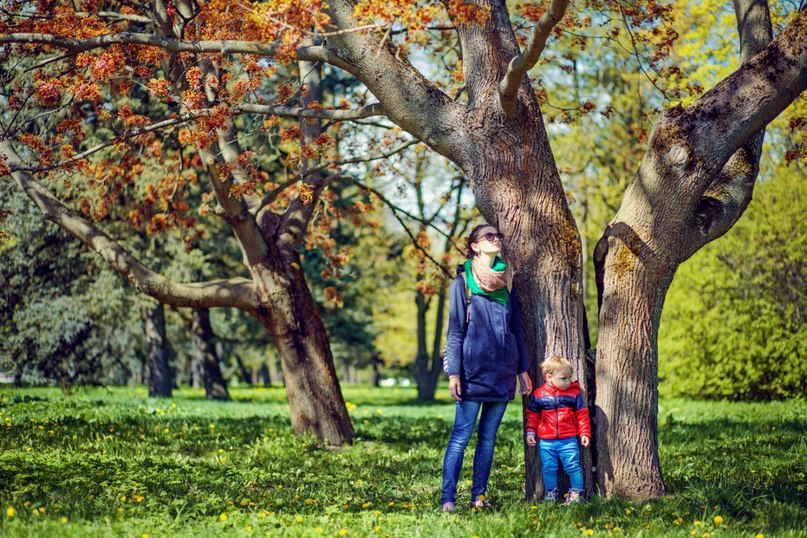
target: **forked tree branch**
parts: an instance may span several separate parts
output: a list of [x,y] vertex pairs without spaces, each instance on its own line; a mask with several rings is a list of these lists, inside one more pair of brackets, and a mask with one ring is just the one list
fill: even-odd
[[541,17],[531,33],[525,50],[510,61],[507,71],[499,85],[499,97],[502,108],[507,115],[511,115],[516,109],[517,95],[525,74],[538,62],[553,28],[562,20],[570,0],[553,0],[548,9]]
[[20,170],[23,168],[20,157],[7,141],[1,141],[0,151],[17,171],[12,172],[13,179],[25,193],[40,209],[45,217],[76,237],[102,256],[111,267],[143,293],[171,306],[200,308],[223,307],[234,307],[253,312],[257,307],[257,296],[250,280],[239,278],[192,283],[177,283],[148,268],[96,225],[66,206],[44,187],[34,180],[32,174]]

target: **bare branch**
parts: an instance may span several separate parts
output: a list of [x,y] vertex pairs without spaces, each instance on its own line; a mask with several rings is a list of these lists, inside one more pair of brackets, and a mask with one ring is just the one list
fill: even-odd
[[555,25],[561,21],[569,4],[569,0],[553,0],[549,8],[541,17],[531,34],[525,50],[511,60],[506,73],[499,85],[499,96],[501,105],[505,113],[509,115],[515,111],[518,91],[524,76],[538,61],[545,47],[547,39]]
[[116,12],[105,11],[103,12],[76,12],[75,15],[87,17],[94,15],[100,18],[119,20],[124,20],[149,24],[153,23],[153,20],[148,17],[134,14],[127,14]]
[[44,44],[66,49],[74,53],[82,52],[115,44],[124,44],[154,46],[170,52],[184,52],[230,54],[242,53],[263,56],[275,56],[277,48],[272,45],[268,46],[258,42],[227,40],[210,40],[194,41],[168,38],[150,34],[123,32],[82,39],[76,39],[60,37],[48,34],[23,33],[9,34],[0,34],[0,43]]
[[347,110],[322,109],[312,108],[291,107],[250,104],[243,104],[238,106],[235,113],[252,113],[291,117],[323,119],[335,121],[345,121],[361,119],[377,116],[387,116],[380,103],[374,103],[357,109]]
[[164,303],[179,307],[209,308],[214,307],[234,307],[253,312],[257,307],[257,297],[251,281],[243,278],[227,279],[194,283],[177,283],[148,268],[96,225],[67,207],[34,179],[30,173],[21,171],[24,167],[18,155],[6,140],[0,143],[0,149],[16,171],[11,174],[17,184],[40,209],[46,218],[78,238],[103,257],[108,264],[136,287],[140,291]]
[[400,213],[405,215],[411,219],[426,224],[436,230],[445,237],[449,237],[444,232],[429,222],[425,221],[393,204],[390,200],[377,190],[362,183],[356,179],[350,176],[339,176],[343,179],[346,179],[360,188],[371,193],[377,197],[386,205],[390,208],[394,216],[410,238],[414,246],[421,252],[444,273],[447,278],[453,278],[449,271],[438,261],[432,257],[430,253],[420,245],[415,237],[399,214]]

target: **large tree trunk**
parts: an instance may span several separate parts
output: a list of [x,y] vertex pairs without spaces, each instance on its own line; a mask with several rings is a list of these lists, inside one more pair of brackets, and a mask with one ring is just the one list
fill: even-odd
[[290,410],[292,428],[296,435],[310,433],[333,447],[352,442],[354,433],[336,374],[326,331],[317,307],[297,262],[296,267],[290,263],[286,279],[273,284],[283,288],[276,288],[269,294],[268,310],[258,312],[258,318],[271,334],[279,352]]
[[169,362],[171,351],[166,334],[164,304],[158,303],[155,307],[147,310],[145,317],[146,327],[146,337],[148,349],[148,359],[147,366],[150,397],[172,397],[173,375]]
[[209,317],[209,309],[198,308],[193,309],[192,336],[195,358],[202,366],[206,398],[210,400],[229,400],[230,396],[220,368],[218,358],[213,341],[214,336]]
[[[507,117],[496,99],[498,83],[510,59],[519,52],[505,6],[495,3],[490,19],[483,27],[462,26],[458,30],[466,60],[463,64],[468,92],[468,121],[471,144],[465,149],[466,157],[461,165],[470,179],[478,208],[487,220],[505,235],[505,257],[515,270],[514,287],[522,306],[527,348],[531,351],[531,375],[537,387],[543,380],[539,365],[551,355],[562,355],[573,364],[575,376],[586,391],[583,359],[585,352],[581,249],[579,234],[567,202],[535,96],[525,78],[520,91],[517,113]],[[525,494],[529,500],[543,495],[543,484],[537,449],[525,444]],[[587,490],[591,486],[590,457],[587,450],[582,450]],[[467,61],[468,57],[482,59],[492,65],[483,69]]]
[[600,490],[610,495],[639,500],[652,499],[664,495],[665,489],[659,461],[657,437],[658,391],[658,362],[657,341],[660,318],[665,295],[673,276],[676,265],[671,262],[654,264],[648,252],[634,251],[616,238],[603,239],[610,245],[603,261],[602,304],[599,317],[599,343],[597,351],[596,376],[597,396],[595,418],[595,442],[597,449],[597,479]]

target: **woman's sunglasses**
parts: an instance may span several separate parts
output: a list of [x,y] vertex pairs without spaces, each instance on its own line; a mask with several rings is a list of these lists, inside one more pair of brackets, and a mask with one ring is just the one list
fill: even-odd
[[479,239],[484,239],[489,242],[493,242],[495,240],[503,241],[504,237],[505,236],[501,233],[497,232],[498,233],[487,232],[489,233],[482,234]]

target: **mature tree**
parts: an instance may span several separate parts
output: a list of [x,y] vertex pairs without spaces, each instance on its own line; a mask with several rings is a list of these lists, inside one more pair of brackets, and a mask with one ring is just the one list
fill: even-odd
[[[357,77],[380,102],[355,112],[323,111],[318,105],[300,113],[315,117],[381,114],[455,163],[468,176],[480,213],[508,237],[508,259],[516,269],[515,282],[524,310],[528,345],[535,357],[534,374],[544,357],[555,353],[576,359],[581,374],[585,347],[581,244],[549,143],[537,97],[527,76],[568,7],[565,0],[554,0],[539,19],[537,6],[528,3],[533,27],[522,53],[504,0],[444,1],[450,24],[437,27],[444,37],[452,27],[460,45],[462,90],[453,97],[411,63],[400,40],[441,16],[434,4],[333,0],[321,11],[306,2],[254,6],[264,25],[251,32],[255,17],[243,16],[235,33],[226,25],[241,4],[222,2],[200,5],[180,2],[166,6],[159,0],[141,12],[126,6],[111,18],[132,21],[138,32],[97,24],[105,11],[87,17],[60,3],[62,18],[76,21],[71,28],[43,21],[41,12],[14,2],[0,42],[19,43],[24,51],[63,49],[68,53],[25,64],[36,72],[67,62],[66,76],[78,78],[89,65],[98,73],[117,56],[160,49],[167,86],[158,80],[151,85],[153,92],[184,91],[183,107],[219,107],[205,118],[207,140],[196,130],[198,151],[223,216],[241,241],[251,278],[192,285],[173,284],[153,274],[85,221],[64,210],[31,176],[49,165],[27,166],[14,148],[17,132],[8,124],[2,146],[15,180],[53,220],[80,236],[149,293],[166,302],[190,306],[236,306],[252,312],[270,329],[283,356],[295,431],[310,429],[333,441],[351,437],[322,328],[299,268],[298,247],[315,204],[308,203],[332,176],[303,164],[303,193],[280,216],[248,196],[234,197],[232,186],[246,183],[232,117],[233,111],[257,110],[259,106],[225,98],[250,92],[219,77],[224,65],[213,54],[238,52],[282,58],[293,39],[280,40],[277,45],[220,40],[241,36],[269,42],[288,26],[315,27],[325,39],[296,49],[297,60],[328,63]],[[736,2],[744,65],[686,107],[672,107],[656,123],[645,154],[615,218],[606,229],[595,255],[600,301],[597,365],[597,483],[604,493],[644,500],[664,494],[657,447],[657,333],[664,296],[677,266],[705,244],[726,232],[741,215],[749,201],[758,166],[762,130],[807,87],[807,11],[794,13],[786,29],[771,43],[767,5]],[[624,22],[633,42],[637,28],[656,30],[660,55],[674,43],[674,31],[665,26],[666,9],[654,2],[639,6],[590,1],[585,10]],[[58,104],[50,77],[38,82],[38,105]],[[537,470],[528,454],[527,497],[540,493]],[[77,102],[98,100],[83,81],[70,86]],[[563,24],[591,26],[592,16],[572,17]],[[23,141],[42,155],[49,145],[29,138]],[[442,60],[458,67],[457,56],[445,53]],[[304,79],[317,72],[308,65],[300,70]],[[330,18],[312,20],[312,13]],[[87,53],[100,48],[100,57]]]

